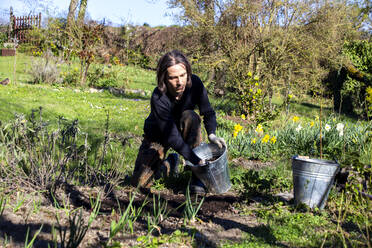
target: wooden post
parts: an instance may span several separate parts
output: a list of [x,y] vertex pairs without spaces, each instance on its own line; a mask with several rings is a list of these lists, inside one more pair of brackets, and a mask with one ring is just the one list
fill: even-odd
[[8,40],[8,42],[11,38],[14,27],[14,22],[13,9],[14,8],[10,7],[10,20],[9,27]]

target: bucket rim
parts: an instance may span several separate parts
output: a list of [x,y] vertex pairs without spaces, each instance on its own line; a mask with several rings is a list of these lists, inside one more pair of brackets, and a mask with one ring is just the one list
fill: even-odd
[[[219,148],[218,146],[217,144],[211,143],[202,143],[197,147],[204,146],[216,146],[218,149],[223,149],[223,151],[219,157],[213,161],[213,163],[219,161],[227,152],[227,148],[228,147],[224,146],[221,148]],[[208,162],[202,165],[195,165],[188,161],[186,161],[186,164],[189,166],[197,168],[198,167],[204,167],[209,166],[210,162]],[[196,146],[194,149],[197,148]]]
[[300,161],[309,163],[318,164],[333,166],[339,167],[339,164],[337,160],[327,160],[323,159],[309,158],[304,158],[300,157],[297,155],[296,155],[292,157],[293,162],[294,161]]

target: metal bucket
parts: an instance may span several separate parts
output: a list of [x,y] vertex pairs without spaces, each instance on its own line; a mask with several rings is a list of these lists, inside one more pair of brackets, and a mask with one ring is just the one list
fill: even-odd
[[300,203],[304,203],[312,208],[317,207],[320,209],[323,209],[327,200],[329,193],[334,181],[336,175],[339,169],[339,164],[335,161],[324,160],[304,158],[296,156],[292,158],[293,183],[294,187],[294,199],[296,204]]
[[202,159],[207,160],[214,158],[216,159],[203,165],[194,165],[187,161],[186,164],[189,165],[193,173],[201,180],[208,190],[208,192],[219,194],[227,192],[231,187],[228,165],[227,164],[227,151],[226,147],[220,148],[214,144],[209,144],[203,143],[197,147],[193,149],[196,155]]

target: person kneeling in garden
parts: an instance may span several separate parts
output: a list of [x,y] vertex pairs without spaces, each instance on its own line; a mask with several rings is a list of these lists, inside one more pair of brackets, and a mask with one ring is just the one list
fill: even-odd
[[[192,74],[191,66],[186,57],[180,51],[174,50],[167,53],[160,58],[157,67],[157,86],[152,93],[151,102],[151,111],[144,124],[144,137],[138,153],[132,178],[131,183],[134,187],[149,188],[155,175],[165,168],[165,174],[168,175],[177,169],[179,158],[178,153],[195,165],[202,165],[206,162],[197,156],[192,149],[198,146],[202,142],[201,127],[201,118],[194,110],[197,106],[202,117],[209,141],[216,144],[221,148],[226,145],[224,139],[215,135],[216,125],[216,115],[209,101],[207,92],[200,78]],[[190,188],[191,193],[205,193],[206,188],[197,178],[193,173]],[[167,159],[164,159],[169,147],[177,152],[169,155]]]

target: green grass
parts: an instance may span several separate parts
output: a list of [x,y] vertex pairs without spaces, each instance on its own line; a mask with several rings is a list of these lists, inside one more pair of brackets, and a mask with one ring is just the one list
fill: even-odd
[[128,79],[128,83],[129,88],[134,89],[140,89],[152,91],[156,86],[157,85],[156,80],[156,73],[153,71],[138,68],[138,67],[133,66],[129,65],[130,66],[124,66],[125,77]]
[[[153,71],[144,69],[130,65],[120,66],[113,65],[114,68],[120,68],[121,72],[119,76],[119,81],[123,84],[121,85],[127,84],[129,88],[134,89],[140,89],[144,90],[151,91],[156,87],[156,73]],[[32,79],[28,73],[29,69],[30,71],[32,61],[36,57],[29,56],[21,53],[16,55],[16,82],[24,83],[28,82]],[[14,66],[14,57],[12,56],[6,57],[0,56],[0,81],[6,78],[10,78],[13,83],[14,81],[14,74],[13,70]],[[79,61],[74,59],[71,65],[65,64],[61,64],[61,71],[67,71],[76,68],[80,70]],[[90,66],[94,67],[94,63]]]
[[[43,117],[54,123],[59,115],[69,119],[79,119],[82,128],[90,133],[102,132],[103,127],[106,119],[107,110],[110,116],[110,129],[116,132],[123,133],[129,132],[138,135],[142,134],[142,128],[143,122],[149,111],[149,101],[133,98],[117,97],[107,92],[90,93],[88,89],[74,89],[66,87],[56,87],[45,85],[34,85],[25,83],[31,79],[27,71],[33,57],[22,54],[17,54],[17,70],[16,72],[17,84],[13,84],[13,65],[14,57],[0,57],[0,79],[8,77],[12,81],[10,85],[0,87],[0,119],[4,121],[12,119],[16,113],[30,114],[32,109],[37,109],[43,107]],[[141,69],[130,66],[123,66],[123,77],[128,77],[129,87],[133,89],[139,89],[152,90],[155,86],[155,72]],[[64,69],[70,68],[66,65],[63,65]],[[77,66],[77,61],[71,67]]]
[[[106,92],[100,93],[76,92],[72,89],[66,88],[56,88],[48,86],[21,84],[16,85],[0,86],[0,120],[6,122],[14,119],[15,114],[21,114],[30,115],[32,110],[42,107],[42,118],[52,126],[57,127],[58,117],[62,116],[71,121],[75,119],[79,119],[79,126],[82,132],[88,133],[89,142],[93,147],[93,151],[98,144],[102,141],[104,136],[107,113],[109,114],[109,131],[120,135],[140,137],[142,134],[142,129],[143,123],[149,112],[149,102],[141,100],[120,98],[112,95]],[[140,139],[135,139],[130,143],[137,142],[131,147],[127,147],[125,151],[125,160],[126,166],[132,166],[136,157],[136,148]]]
[[[14,85],[13,75],[14,57],[0,57],[0,79],[7,78],[11,78],[11,83],[6,86],[0,85],[0,119],[3,123],[12,120],[16,114],[30,115],[33,109],[38,109],[42,106],[42,118],[46,121],[53,127],[57,126],[58,118],[61,116],[71,121],[78,118],[80,128],[83,132],[87,133],[91,144],[97,144],[103,139],[107,114],[109,115],[109,131],[125,136],[132,135],[139,138],[143,133],[142,129],[144,120],[148,115],[150,110],[148,97],[144,99],[141,97],[131,96],[127,98],[114,96],[107,91],[94,93],[90,93],[88,88],[76,88],[62,87],[46,85],[35,85],[27,83],[31,80],[28,72],[31,63],[32,57],[22,54],[18,54],[16,60],[16,75],[17,81]],[[132,89],[137,89],[152,90],[155,86],[155,72],[130,66],[124,66],[120,69],[124,72],[120,75],[125,81],[124,77],[128,79],[128,87]],[[126,159],[128,163],[133,163],[136,156],[136,148],[140,144],[136,144],[131,148],[126,147]],[[76,61],[70,66],[66,65],[62,65],[62,70],[78,66]],[[139,139],[135,139],[135,142],[139,143]]]
[[[16,72],[15,76],[16,78],[16,82],[26,82],[30,80],[32,78],[27,74],[27,70],[30,68],[31,60],[32,62],[32,57],[22,54],[17,54],[16,59]],[[6,57],[0,56],[0,81],[6,79],[4,78],[9,78],[13,83],[14,81],[14,63],[15,57],[13,56],[8,56]]]
[[148,101],[133,99],[127,99],[113,96],[107,92],[95,93],[89,93],[89,91],[80,91],[67,88],[24,84],[12,85],[0,87],[0,116],[1,120],[9,120],[13,118],[16,113],[30,114],[32,109],[37,109],[41,106],[43,109],[43,117],[55,124],[59,115],[71,120],[79,119],[81,127],[89,133],[101,133],[104,126],[108,110],[110,118],[110,129],[116,132],[123,133],[129,132],[137,135],[141,134],[142,124],[149,111],[149,105]]

